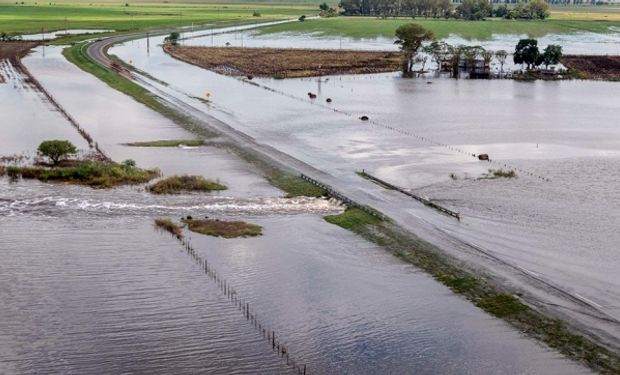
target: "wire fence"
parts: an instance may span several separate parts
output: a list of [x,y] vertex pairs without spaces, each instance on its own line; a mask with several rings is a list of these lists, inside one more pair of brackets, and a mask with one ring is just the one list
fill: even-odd
[[272,351],[284,361],[289,368],[299,375],[306,375],[310,373],[306,363],[302,363],[300,359],[292,354],[288,344],[285,343],[276,333],[274,329],[266,324],[259,318],[257,313],[249,301],[242,297],[232,285],[215,268],[213,264],[209,262],[207,258],[199,254],[192,245],[189,240],[181,236],[172,235],[181,243],[185,252],[200,266],[203,271],[216,285],[219,290],[227,299],[243,316],[260,336],[263,339],[272,347]]

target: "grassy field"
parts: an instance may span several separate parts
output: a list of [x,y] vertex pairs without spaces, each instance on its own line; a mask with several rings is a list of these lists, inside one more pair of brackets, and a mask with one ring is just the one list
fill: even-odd
[[[211,3],[166,2],[156,3],[137,3],[129,0],[126,7],[124,1],[113,3],[92,3],[77,0],[69,3],[27,2],[23,5],[12,2],[0,1],[0,31],[12,34],[41,32],[43,28],[47,31],[68,29],[111,29],[119,31],[142,29],[149,29],[190,25],[237,22],[247,22],[295,17],[317,13],[316,5],[290,4],[274,4],[252,3],[248,4],[232,3],[223,4]],[[260,17],[252,16],[255,11],[260,12]]]
[[540,37],[550,33],[571,33],[581,31],[586,31],[603,33],[608,32],[610,27],[620,27],[620,7],[588,8],[567,8],[554,11],[550,19],[542,21],[528,21],[493,19],[489,19],[485,21],[471,21],[416,18],[382,19],[371,17],[342,17],[321,19],[267,27],[261,29],[261,33],[291,32],[296,33],[316,33],[328,36],[341,36],[357,38],[393,37],[395,29],[400,25],[413,22],[417,23],[433,31],[436,37],[441,38],[447,37],[451,34],[456,34],[468,39],[474,39],[483,40],[491,38],[493,34],[524,34],[534,37]]

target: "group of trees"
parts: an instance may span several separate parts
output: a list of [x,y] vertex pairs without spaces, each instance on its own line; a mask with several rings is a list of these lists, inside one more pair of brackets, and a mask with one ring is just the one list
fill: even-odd
[[356,15],[390,17],[398,16],[446,18],[459,18],[469,20],[480,20],[489,17],[498,17],[510,19],[543,19],[549,16],[547,3],[543,0],[531,0],[527,2],[516,1],[512,7],[508,7],[505,3],[496,7],[488,0],[464,0],[455,7],[452,0],[341,0],[339,5],[345,15]]
[[[403,56],[402,72],[405,77],[414,75],[413,68],[416,63],[421,63],[423,71],[428,58],[435,62],[438,70],[450,70],[452,77],[458,77],[462,67],[468,70],[470,74],[475,74],[481,62],[482,69],[487,69],[486,75],[488,76],[491,61],[495,57],[500,65],[500,73],[503,73],[508,54],[506,50],[491,51],[479,46],[450,45],[444,42],[435,40],[432,32],[417,24],[412,23],[398,27],[395,33],[397,39],[395,43],[400,45]],[[517,45],[513,57],[514,64],[525,64],[528,70],[541,65],[549,66],[559,63],[562,55],[562,47],[557,45],[549,45],[540,53],[536,39],[521,39]],[[417,54],[421,51],[425,53],[421,57]]]
[[6,42],[11,41],[18,41],[22,39],[21,36],[16,36],[8,34],[5,32],[0,32],[0,41]]
[[529,70],[540,65],[545,65],[546,69],[550,65],[558,64],[562,56],[562,47],[558,45],[548,45],[541,53],[538,47],[538,42],[534,39],[523,39],[518,42],[513,57],[514,64],[525,64]]

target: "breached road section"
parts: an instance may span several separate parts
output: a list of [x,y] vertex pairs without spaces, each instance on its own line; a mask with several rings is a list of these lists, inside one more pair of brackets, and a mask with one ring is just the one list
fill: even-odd
[[[135,80],[172,109],[183,112],[204,126],[217,132],[238,148],[252,154],[252,157],[265,161],[288,171],[307,175],[345,194],[352,200],[366,204],[388,215],[399,225],[434,246],[442,249],[451,256],[467,262],[471,268],[483,267],[500,278],[493,278],[493,282],[503,285],[513,291],[519,291],[530,306],[537,307],[546,314],[550,312],[574,323],[572,327],[579,327],[582,331],[611,347],[617,347],[619,329],[617,319],[592,305],[570,298],[570,293],[541,279],[524,270],[517,269],[506,260],[490,257],[472,244],[464,243],[449,235],[449,230],[455,224],[447,224],[438,219],[430,222],[414,214],[419,208],[409,201],[384,191],[378,187],[369,186],[362,183],[353,185],[350,182],[321,171],[319,166],[315,167],[282,152],[269,145],[260,143],[248,135],[211,116],[202,109],[199,101],[151,78],[137,73],[132,73]],[[534,331],[531,335],[550,343],[545,337],[539,337]],[[104,42],[98,48],[106,48]],[[570,352],[562,351],[574,357]],[[438,224],[446,224],[445,228]]]

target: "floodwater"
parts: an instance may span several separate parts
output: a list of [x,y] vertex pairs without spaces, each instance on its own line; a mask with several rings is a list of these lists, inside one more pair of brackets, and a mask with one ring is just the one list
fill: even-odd
[[[309,373],[369,374],[388,373],[496,374],[568,374],[588,372],[485,314],[421,272],[349,232],[323,222],[322,215],[341,212],[342,207],[335,202],[318,199],[286,200],[247,165],[221,149],[208,147],[193,149],[140,149],[123,146],[121,142],[188,137],[184,131],[63,61],[57,49],[47,49],[45,56],[39,50],[24,61],[31,72],[113,159],[133,158],[146,167],[163,165],[164,173],[196,173],[228,183],[232,189],[214,194],[165,197],[150,196],[141,186],[104,190],[27,181],[14,182],[0,178],[0,299],[0,373],[110,373],[291,373],[285,363],[256,332],[170,236],[156,232],[152,224],[155,217],[205,216],[245,220],[264,226],[264,235],[258,238],[225,240],[187,233],[196,250],[251,304],[261,320],[276,331],[298,362],[307,363]],[[2,133],[22,124],[18,121],[3,124]]]
[[[617,121],[620,105],[617,83],[585,81],[535,82],[527,83],[508,80],[483,81],[439,79],[400,79],[397,74],[324,77],[320,79],[253,80],[269,90],[176,61],[153,47],[148,54],[143,39],[110,49],[113,53],[159,79],[175,78],[167,90],[190,103],[188,96],[210,95],[212,106],[203,110],[253,137],[337,178],[346,189],[355,188],[381,195],[376,204],[392,201],[391,207],[402,207],[396,214],[405,223],[425,222],[440,232],[449,245],[454,238],[473,249],[480,249],[616,319],[620,318],[620,280],[617,271],[620,260],[615,250],[620,237],[616,227],[620,220],[620,180],[614,171],[620,161],[620,128]],[[429,197],[463,214],[464,219],[459,223],[388,192],[379,193],[353,173],[362,169]],[[490,168],[517,169],[518,178],[487,180],[478,179]],[[489,153],[496,163],[479,162],[471,153]],[[289,43],[305,48],[308,37],[290,38]],[[210,45],[209,36],[191,40],[193,44]],[[363,123],[356,118],[367,114],[372,121]],[[318,93],[314,101],[307,98],[306,92]],[[617,324],[608,334],[619,337]],[[324,103],[329,96],[331,104]]]
[[66,30],[61,30],[44,33],[30,34],[26,34],[21,36],[22,40],[49,40],[58,38],[66,35],[89,34],[93,34],[94,37],[95,34],[108,32],[112,32],[115,30],[97,29],[70,29]]
[[[394,39],[385,37],[371,38],[357,38],[334,36],[326,36],[316,33],[305,34],[289,33],[262,34],[260,30],[240,30],[235,32],[217,34],[212,36],[196,37],[205,34],[196,32],[182,34],[188,39],[181,41],[185,45],[216,46],[224,47],[227,43],[235,47],[307,48],[320,49],[386,50],[398,50],[399,46],[394,44]],[[567,34],[560,34],[550,33],[542,37],[536,38],[542,48],[550,44],[562,45],[564,54],[620,55],[620,30],[611,30],[607,33],[579,32]],[[456,35],[451,35],[443,40],[452,45],[480,46],[495,51],[502,49],[511,52],[519,40],[529,36],[523,34],[493,34],[491,38],[487,40],[466,39]]]

